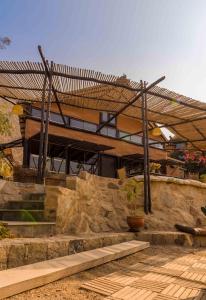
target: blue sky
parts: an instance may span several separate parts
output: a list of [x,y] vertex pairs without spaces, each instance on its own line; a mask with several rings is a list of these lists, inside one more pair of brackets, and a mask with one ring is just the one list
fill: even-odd
[[42,45],[47,58],[51,59],[58,63],[87,68],[118,75],[126,74],[130,78],[134,80],[144,79],[150,82],[166,74],[166,80],[160,85],[205,102],[206,100],[206,0],[200,0],[63,0],[0,0],[0,36],[9,36],[12,40],[12,44],[5,50],[0,50],[0,60],[28,60],[39,61],[39,56],[37,50],[37,44]]

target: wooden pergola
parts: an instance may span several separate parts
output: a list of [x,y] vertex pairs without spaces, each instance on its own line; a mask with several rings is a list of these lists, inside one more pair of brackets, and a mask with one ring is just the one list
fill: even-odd
[[113,113],[111,119],[98,127],[97,133],[113,119],[119,115],[123,115],[137,120],[142,122],[142,130],[129,135],[143,134],[144,160],[144,179],[145,213],[151,212],[150,180],[149,163],[149,146],[155,144],[156,142],[149,143],[148,133],[155,127],[166,128],[175,134],[175,140],[165,141],[158,141],[158,143],[174,145],[178,143],[186,142],[188,149],[194,149],[200,151],[206,151],[206,104],[165,89],[157,85],[166,78],[163,76],[148,86],[145,81],[135,82],[127,79],[123,76],[106,75],[99,72],[71,67],[50,62],[44,57],[41,47],[37,46],[42,62],[37,63],[33,62],[14,62],[0,61],[0,96],[1,98],[14,104],[28,102],[33,103],[37,102],[41,103],[41,125],[39,155],[38,168],[38,176],[42,181],[45,176],[46,159],[48,147],[48,132],[51,103],[56,103],[62,118],[65,128],[67,125],[62,110],[62,105],[87,109],[98,111],[107,111]]

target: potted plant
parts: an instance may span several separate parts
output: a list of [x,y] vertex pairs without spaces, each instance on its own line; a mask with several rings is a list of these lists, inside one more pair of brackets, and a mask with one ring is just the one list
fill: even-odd
[[200,174],[200,180],[202,183],[206,183],[206,174],[202,174],[201,176]]
[[128,207],[130,213],[128,217],[127,215],[127,223],[130,228],[130,231],[137,232],[142,227],[144,227],[144,215],[143,211],[140,210],[140,208],[137,203],[137,199],[140,189],[139,191],[139,187],[140,183],[134,178],[132,178],[128,180],[124,186],[124,191],[128,192],[127,193]]
[[153,162],[151,163],[150,164],[150,172],[155,173],[160,173],[161,164]]

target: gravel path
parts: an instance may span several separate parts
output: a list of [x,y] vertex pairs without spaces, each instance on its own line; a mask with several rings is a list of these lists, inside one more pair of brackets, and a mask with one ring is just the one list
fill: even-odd
[[193,253],[198,250],[190,249],[186,249],[178,247],[150,247],[150,248],[129,256],[86,271],[80,273],[63,279],[55,282],[33,290],[8,298],[8,299],[13,300],[32,300],[36,299],[45,300],[61,300],[67,299],[70,300],[99,300],[104,298],[104,297],[92,292],[88,292],[79,288],[86,281],[117,271],[122,267],[131,264],[137,263],[145,254],[148,255],[166,254],[171,255],[181,255],[189,253]]

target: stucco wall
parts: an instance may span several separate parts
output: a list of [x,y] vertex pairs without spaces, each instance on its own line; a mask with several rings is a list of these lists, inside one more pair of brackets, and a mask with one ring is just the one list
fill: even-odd
[[[128,230],[126,219],[128,214],[126,194],[123,190],[123,185],[120,180],[100,177],[92,175],[82,171],[80,178],[76,177],[67,177],[67,184],[68,188],[49,186],[46,187],[45,217],[49,220],[54,220],[56,217],[57,228],[57,232],[61,233],[68,232],[74,233],[89,232],[121,231]],[[145,217],[148,230],[174,230],[174,224],[178,223],[193,226],[205,223],[205,218],[200,209],[201,206],[206,205],[206,185],[192,180],[185,180],[163,177],[152,177],[151,188],[152,195],[153,213]],[[142,176],[136,177],[139,182],[139,195],[136,201],[143,212],[143,189]]]

